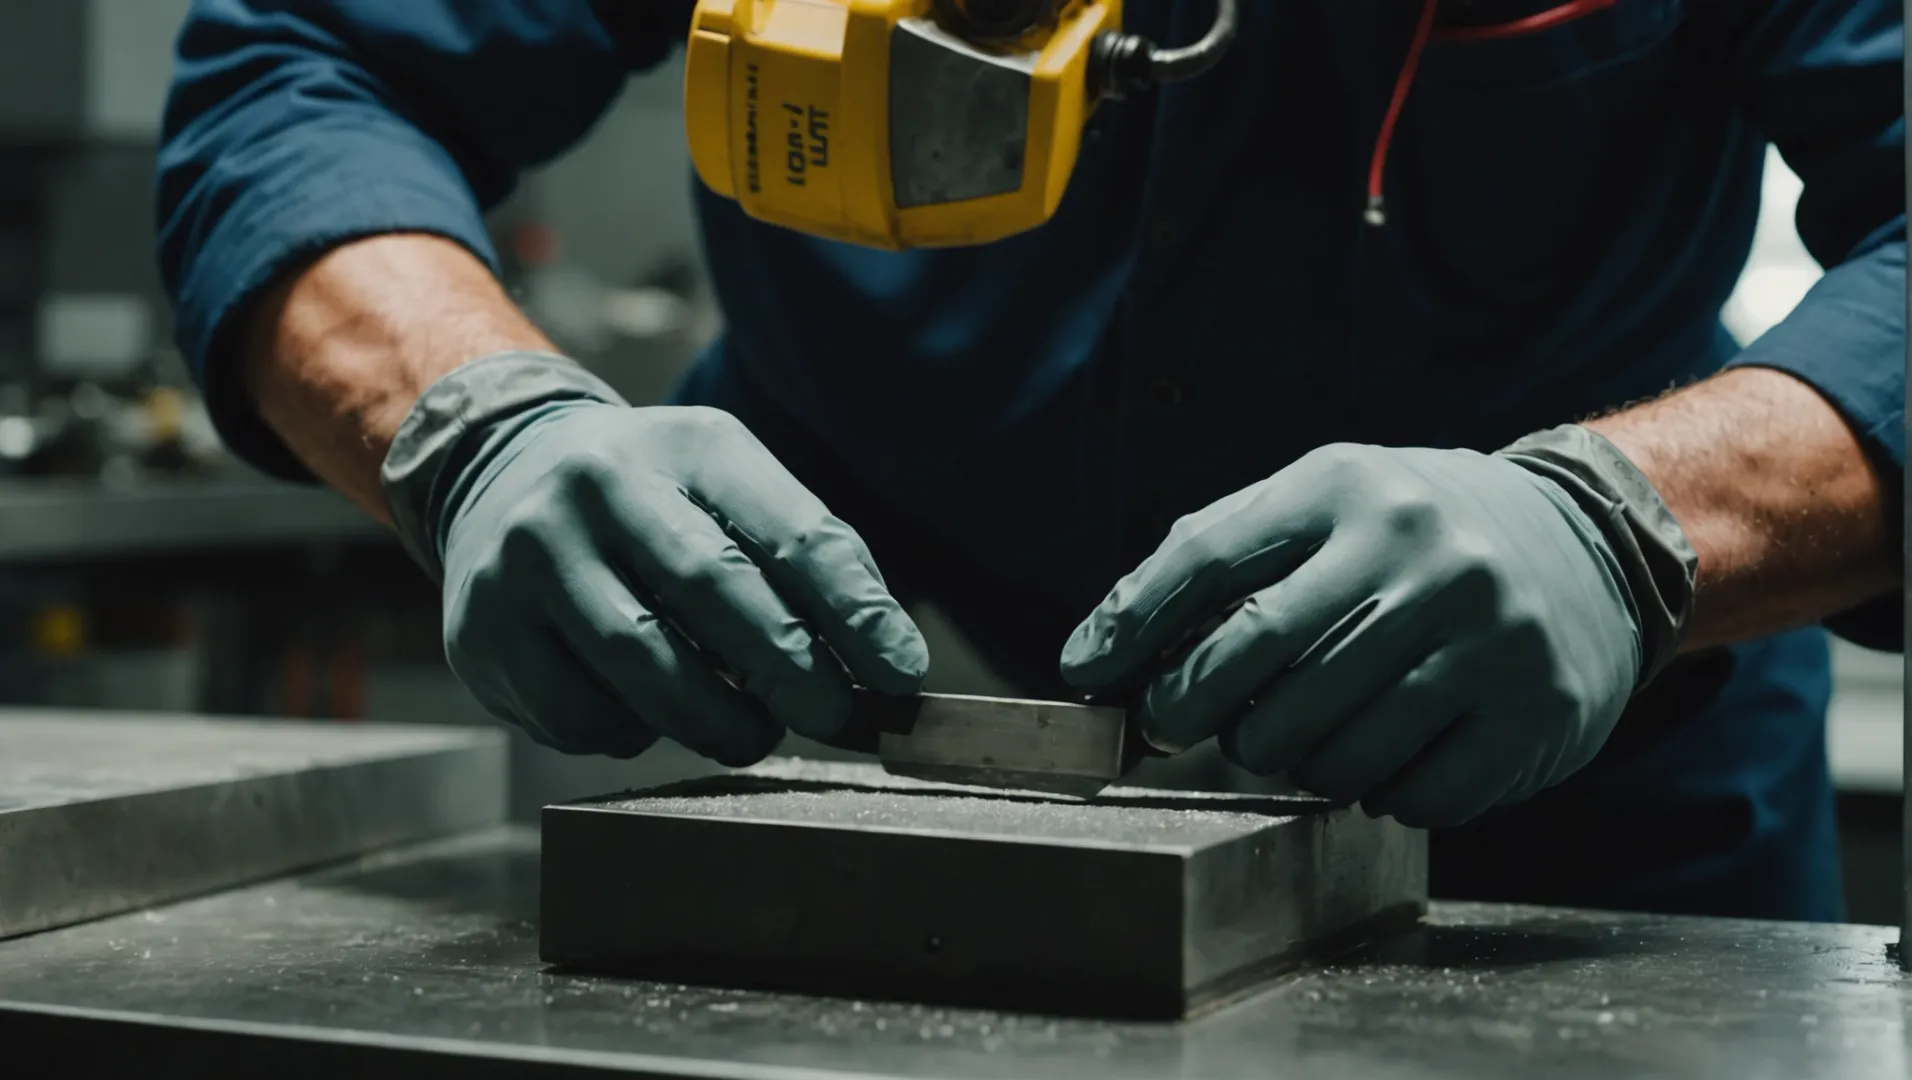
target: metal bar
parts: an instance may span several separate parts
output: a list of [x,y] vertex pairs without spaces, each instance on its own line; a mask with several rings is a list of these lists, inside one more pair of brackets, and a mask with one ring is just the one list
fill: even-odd
[[261,879],[405,842],[497,825],[505,816],[505,754],[502,734],[479,729],[229,721],[187,717],[41,710],[0,710],[0,938],[26,934]]
[[[874,719],[868,723],[879,731],[878,754],[884,768],[894,774],[950,783],[1030,790],[1089,797],[1121,777],[1128,760],[1124,745],[1128,736],[1126,712],[1119,708],[1072,703],[955,695],[924,694],[912,698],[883,700],[881,708],[907,711],[907,716]],[[858,702],[873,700],[865,693]]]

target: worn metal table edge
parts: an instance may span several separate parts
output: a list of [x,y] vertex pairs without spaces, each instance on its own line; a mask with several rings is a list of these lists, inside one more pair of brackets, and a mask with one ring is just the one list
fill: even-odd
[[[1297,972],[1280,992],[1256,997],[1194,1024],[1093,1025],[1119,1050],[1112,1058],[1093,1054],[1082,1024],[1056,1038],[1032,1028],[1027,1070],[975,1069],[974,1023],[954,1013],[958,1039],[921,1068],[898,1068],[895,1055],[917,1023],[893,1024],[887,1059],[812,1056],[796,1062],[734,1056],[756,1043],[813,1051],[867,1029],[872,1014],[846,1002],[793,998],[794,1017],[784,1021],[750,1007],[774,997],[687,987],[643,987],[668,999],[648,1002],[621,980],[555,978],[539,971],[532,948],[534,909],[479,896],[479,907],[418,907],[413,889],[354,891],[359,874],[418,867],[459,904],[473,899],[466,876],[434,877],[433,865],[506,868],[528,884],[536,879],[537,836],[528,827],[506,827],[370,855],[351,866],[188,902],[160,922],[134,915],[0,944],[0,1036],[9,1046],[77,1050],[76,1064],[129,1060],[167,1076],[243,1058],[291,1077],[338,1075],[338,1065],[423,1064],[419,1076],[581,1076],[613,1074],[778,1080],[821,1077],[1266,1076],[1305,1066],[1335,1076],[1406,1078],[1528,1075],[1571,1064],[1560,1076],[1758,1077],[1911,1075],[1905,1019],[1912,1016],[1912,993],[1886,957],[1890,928],[1659,916],[1524,905],[1434,901],[1420,927],[1397,947]],[[193,963],[180,974],[268,1017],[243,1016],[151,993],[173,977],[119,979],[153,972],[167,936],[188,932],[210,944],[251,911],[283,923],[281,965],[355,925],[299,931],[305,917],[284,903],[301,895],[331,906],[342,895],[380,927],[389,916],[364,898],[389,895],[401,925],[389,953],[341,958],[354,1006],[334,1020],[312,1010],[311,989],[278,995],[275,976],[246,977],[251,968]],[[480,1037],[408,1020],[416,982],[360,984],[367,962],[451,989],[484,1016],[521,1016],[530,1026]],[[656,1008],[706,1018],[679,1037],[626,1031],[632,1017]],[[1550,1038],[1555,1024],[1576,1024],[1579,1042],[1536,1047],[1505,1042],[1501,1028],[1511,1021]],[[71,962],[89,959],[108,980],[97,997],[54,988]],[[1689,975],[1688,988],[1658,989],[1658,969],[1639,971],[1629,959],[1658,955]],[[1421,989],[1462,1008],[1446,1019],[1420,1011]],[[1487,964],[1447,971],[1458,945]],[[1611,941],[1620,951],[1583,954],[1560,945]],[[1741,1030],[1716,1029],[1710,1002],[1738,1019]],[[1374,1008],[1350,1026],[1347,995]],[[838,1017],[851,1028],[817,1033],[816,1017]],[[1619,1015],[1609,1027],[1586,1010],[1609,1007]],[[255,953],[244,945],[223,949],[234,964]],[[152,941],[153,958],[138,955],[141,940]],[[1802,1027],[1799,1011],[1821,1014]],[[470,940],[464,952],[437,952]],[[1602,983],[1583,987],[1589,969]]]
[[[85,707],[0,705],[0,748],[12,724],[39,724],[65,727],[99,723],[120,732],[171,728],[169,734],[220,735],[223,729],[247,737],[320,736],[348,747],[352,753],[316,766],[296,762],[263,766],[249,765],[245,775],[178,785],[142,777],[143,786],[117,790],[103,799],[120,799],[141,795],[178,792],[244,780],[290,776],[315,768],[332,768],[474,750],[507,750],[509,739],[501,728],[384,721],[340,721],[310,718]],[[0,815],[22,809],[38,809],[77,805],[103,800],[73,799],[43,806],[0,807]],[[381,748],[366,744],[381,738],[405,738],[414,742],[401,748]],[[0,794],[5,794],[6,773],[0,771]]]
[[[0,878],[0,941],[328,868],[356,858],[501,825],[506,818],[507,755],[502,732],[417,725],[380,725],[361,745],[342,729],[333,741],[354,752],[305,764],[281,760],[214,779],[93,793],[73,799],[0,811],[0,846],[8,873]],[[107,735],[138,720],[107,720],[88,731]],[[377,734],[412,737],[406,745],[380,747]],[[246,724],[248,734],[270,733],[270,724]],[[205,825],[221,819],[222,833],[211,838]]]
[[[76,1037],[91,1038],[98,1034],[98,1025],[111,1025],[114,1039],[135,1041],[131,1033],[145,1030],[158,1038],[173,1039],[182,1034],[203,1036],[219,1045],[223,1068],[234,1069],[232,1039],[257,1040],[272,1044],[273,1061],[284,1062],[280,1049],[287,1041],[307,1046],[420,1055],[445,1068],[406,1069],[407,1077],[472,1076],[471,1068],[484,1065],[575,1066],[581,1070],[610,1071],[657,1080],[819,1080],[846,1076],[841,1070],[716,1061],[636,1052],[598,1051],[429,1036],[400,1036],[365,1030],[205,1018],[45,1004],[0,998],[0,1038],[13,1046],[44,1045],[48,1030],[69,1021]],[[139,1055],[141,1047],[122,1044],[113,1048],[131,1061]],[[311,1062],[320,1069],[330,1067],[324,1062]],[[315,1069],[300,1068],[298,1076]]]
[[[1102,851],[1128,851],[1133,850],[1120,843],[1084,838],[1040,840],[1012,833],[976,832],[958,834],[947,830],[875,825],[859,826],[866,833],[893,836],[907,836],[955,842],[980,841],[1038,847],[1062,847]],[[727,819],[734,823],[801,830],[826,830],[832,828],[830,824],[741,815]],[[553,811],[616,814],[622,812],[614,808],[590,805],[593,800],[582,800],[543,807],[544,814]],[[1190,844],[1162,844],[1144,855],[1171,858],[1185,857],[1205,850],[1202,846]],[[688,813],[650,812],[652,817],[683,821],[709,820],[707,816]]]

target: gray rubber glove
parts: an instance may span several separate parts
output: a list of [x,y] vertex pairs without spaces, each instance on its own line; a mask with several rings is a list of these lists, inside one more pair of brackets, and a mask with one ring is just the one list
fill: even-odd
[[[1594,758],[1635,689],[1674,655],[1690,608],[1695,560],[1684,536],[1650,485],[1609,442],[1582,427],[1544,432],[1493,456],[1467,451],[1338,445],[1315,451],[1273,477],[1179,521],[1157,553],[1121,582],[1074,633],[1062,653],[1063,676],[1084,690],[1103,690],[1151,673],[1139,702],[1141,729],[1159,747],[1173,752],[1218,735],[1225,756],[1257,774],[1287,773],[1305,788],[1417,826],[1452,825],[1561,781]],[[1177,644],[1226,611],[1219,625],[1184,652]],[[1150,663],[1172,651],[1179,657],[1167,671],[1150,673]]]
[[383,479],[400,537],[416,559],[443,582],[445,652],[454,671],[487,710],[566,752],[635,756],[662,734],[727,766],[748,764],[770,752],[787,728],[820,740],[837,735],[849,717],[852,679],[878,691],[902,695],[919,690],[928,658],[920,632],[889,593],[862,540],[797,481],[729,414],[705,408],[631,408],[601,381],[561,357],[516,353],[482,359],[452,372],[430,387],[408,414],[386,458]]

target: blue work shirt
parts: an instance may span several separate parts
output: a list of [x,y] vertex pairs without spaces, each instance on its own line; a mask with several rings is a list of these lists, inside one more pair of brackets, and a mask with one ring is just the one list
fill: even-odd
[[[1385,228],[1363,224],[1368,163],[1422,6],[1408,0],[1249,0],[1234,50],[1208,76],[1097,110],[1062,208],[1048,226],[985,248],[894,254],[835,244],[760,225],[702,189],[698,206],[727,332],[693,371],[682,397],[732,408],[761,431],[859,528],[878,528],[925,569],[925,595],[958,597],[1006,641],[1032,626],[1021,660],[1053,670],[1060,635],[1162,539],[1172,519],[1275,472],[1309,449],[1332,441],[1495,448],[1529,431],[1642,399],[1735,362],[1784,369],[1816,387],[1839,409],[1896,491],[1904,462],[1905,279],[1903,29],[1898,0],[1617,0],[1509,37],[1467,39],[1457,26],[1506,25],[1560,7],[1558,0],[1452,0],[1420,65],[1390,147]],[[684,32],[690,3],[619,0],[332,0],[196,0],[183,31],[161,153],[159,258],[178,310],[179,340],[231,445],[262,468],[296,478],[305,473],[246,404],[229,362],[235,311],[297,259],[367,233],[438,232],[493,260],[479,211],[584,134],[632,73],[662,60]],[[1435,838],[1435,884],[1454,895],[1828,919],[1842,911],[1823,735],[1828,683],[1825,635],[1810,629],[1699,658],[1658,692],[1659,725],[1623,722],[1609,753],[1559,789]],[[1769,140],[1805,181],[1798,231],[1829,273],[1786,321],[1740,352],[1718,321],[1750,248]],[[1129,0],[1128,28],[1179,43],[1203,31],[1210,4]],[[1842,615],[1833,628],[1874,646],[1900,647],[1898,599]]]

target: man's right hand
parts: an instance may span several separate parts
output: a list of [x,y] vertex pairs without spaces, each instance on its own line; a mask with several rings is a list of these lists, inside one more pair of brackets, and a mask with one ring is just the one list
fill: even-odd
[[[852,681],[889,695],[917,692],[927,668],[925,641],[888,590],[862,540],[805,488],[732,415],[706,408],[630,407],[562,359],[520,353],[496,356],[456,369],[428,389],[401,427],[383,473],[396,521],[414,554],[443,566],[445,646],[452,669],[487,709],[563,752],[632,756],[663,735],[725,765],[748,764],[771,752],[786,729],[826,741],[841,731],[849,719]],[[577,385],[543,396],[522,388],[551,376]]]

